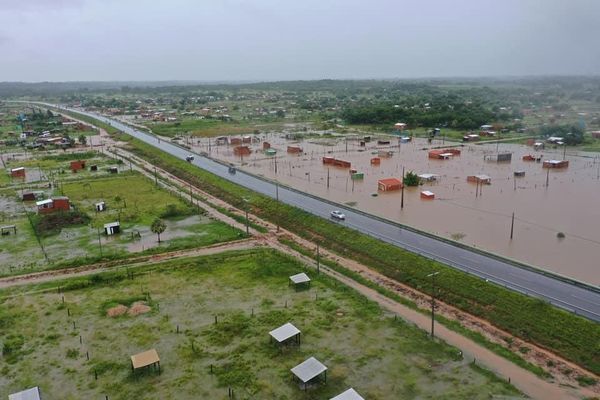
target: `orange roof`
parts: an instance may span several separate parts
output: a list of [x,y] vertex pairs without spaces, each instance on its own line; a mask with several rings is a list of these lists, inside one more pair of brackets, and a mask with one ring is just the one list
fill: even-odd
[[377,182],[386,185],[397,185],[402,183],[399,179],[395,178],[388,178],[384,179],[381,179]]

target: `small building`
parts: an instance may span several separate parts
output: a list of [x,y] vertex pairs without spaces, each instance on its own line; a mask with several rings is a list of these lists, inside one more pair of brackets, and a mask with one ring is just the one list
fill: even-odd
[[45,195],[44,191],[35,191],[27,190],[22,193],[22,200],[25,201],[35,201],[43,198]]
[[412,137],[410,136],[404,136],[400,138],[400,142],[403,143],[408,143],[412,141]]
[[430,173],[422,173],[424,174],[419,174],[418,176],[421,181],[431,182],[436,181],[439,177],[439,175]]
[[508,152],[504,153],[489,154],[484,156],[484,160],[486,161],[495,162],[511,162],[512,158],[512,153]]
[[381,159],[378,157],[373,157],[375,158],[371,158],[370,163],[372,165],[379,166],[381,162]]
[[533,146],[535,151],[543,150],[545,148],[545,144],[542,142],[537,141],[539,142],[534,142]]
[[16,225],[6,225],[0,227],[0,235],[3,236],[10,235],[11,231],[16,235],[17,231]]
[[250,136],[243,136],[242,139],[242,143],[252,143],[252,137]]
[[109,236],[114,235],[120,233],[120,222],[116,221],[110,223],[104,224],[104,230],[106,235]]
[[232,145],[241,145],[242,143],[242,139],[240,138],[230,138],[229,140],[229,144]]
[[598,139],[600,139],[600,131],[592,131],[591,134],[592,137]]
[[517,177],[524,177],[525,175],[525,171],[523,170],[518,170],[514,171],[514,176]]
[[399,179],[395,178],[388,178],[384,179],[378,180],[378,191],[381,191],[385,192],[399,190],[403,187],[403,183]]
[[26,171],[24,167],[19,167],[15,168],[12,168],[11,171],[11,176],[12,178],[16,178],[25,179],[26,175]]
[[73,172],[77,172],[79,170],[85,169],[86,163],[86,161],[84,160],[75,160],[70,162],[70,168]]
[[431,159],[436,159],[445,160],[449,159],[454,156],[454,153],[448,152],[444,150],[432,150],[428,152],[428,157]]
[[91,165],[90,167],[90,171],[95,172],[99,169],[98,168],[97,165]]
[[238,146],[234,147],[234,155],[239,156],[251,155],[251,151],[249,147],[247,146]]
[[276,155],[276,150],[272,148],[270,148],[265,151],[265,154],[269,156],[273,156]]
[[113,174],[117,174],[118,172],[118,167],[109,167],[108,169],[109,173]]
[[363,180],[364,178],[364,173],[361,172],[351,173],[351,179],[354,180]]
[[292,342],[299,345],[300,343],[300,339],[301,331],[289,322],[269,332],[270,338],[280,344],[284,344],[287,342]]
[[64,196],[54,197],[50,199],[43,200],[36,202],[37,210],[38,208],[38,213],[42,214],[46,214],[61,211],[70,211],[70,203],[69,198]]
[[357,393],[353,388],[350,388],[342,393],[330,399],[331,400],[364,400],[364,398]]
[[377,154],[379,158],[389,158],[393,156],[393,151],[383,150],[379,150]]
[[479,174],[475,175],[467,176],[467,182],[474,183],[483,184],[487,184],[487,185],[491,184],[491,179],[492,178],[487,175],[481,174]]
[[569,164],[569,160],[545,160],[543,163],[543,168],[556,168],[558,169],[563,168],[567,168]]
[[557,137],[551,136],[546,139],[547,142],[553,144],[563,144],[564,142],[564,138],[562,137]]
[[523,162],[524,161],[531,162],[531,161],[535,161],[539,162],[543,156],[542,155],[538,156],[533,155],[529,154],[522,157]]
[[267,150],[271,148],[271,147],[270,143],[265,141],[264,143],[263,141],[263,150]]
[[215,139],[217,145],[226,145],[228,141],[226,136],[220,136]]
[[339,167],[346,168],[350,168],[351,166],[351,162],[339,159],[335,159],[333,165]]
[[147,351],[131,356],[131,367],[133,372],[141,368],[151,367],[155,369],[157,368],[160,375],[160,360],[156,350],[152,349]]
[[380,145],[390,145],[390,140],[385,140],[381,139],[377,141],[377,144]]
[[33,388],[27,389],[23,391],[11,394],[9,394],[8,399],[11,400],[41,400],[41,396],[40,392],[39,387],[35,387]]
[[408,124],[399,122],[394,124],[394,129],[400,131],[402,131],[406,129]]
[[95,204],[95,208],[96,212],[101,212],[106,210],[106,203],[103,201],[102,201]]
[[435,198],[435,194],[433,192],[426,190],[425,191],[421,191],[420,196],[423,199],[432,200]]
[[323,164],[328,165],[333,165],[335,161],[335,159],[334,157],[330,157],[324,156],[322,159]]
[[310,283],[311,281],[307,274],[305,273],[299,273],[289,277],[289,285],[293,284],[296,288],[300,285],[305,285],[305,284],[310,287]]
[[324,375],[324,382],[327,378],[327,367],[315,358],[311,357],[300,364],[291,369],[292,374],[301,381],[305,389],[307,388],[307,384],[311,381],[316,380],[319,376]]
[[299,154],[303,152],[303,150],[301,147],[297,146],[287,146],[287,153],[295,154]]
[[480,140],[480,135],[476,134],[470,134],[463,136],[463,142],[467,142],[478,141]]

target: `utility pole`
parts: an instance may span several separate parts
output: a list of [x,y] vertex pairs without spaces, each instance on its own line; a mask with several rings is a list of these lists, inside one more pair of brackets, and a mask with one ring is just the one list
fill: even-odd
[[513,238],[514,226],[514,222],[515,214],[513,211],[512,216],[511,225],[510,236],[511,241]]
[[327,172],[327,187],[329,190],[330,184],[330,170],[328,167]]
[[277,207],[277,211],[276,226],[277,232],[278,234],[280,230],[279,217],[279,186],[277,180],[276,183],[276,197]]
[[277,174],[278,170],[277,164],[277,160],[276,156],[274,160],[275,166],[275,174]]
[[517,188],[516,183],[516,177],[513,173],[514,190],[516,191]]
[[549,185],[549,173],[550,169],[548,167],[547,170],[546,185],[546,189]]
[[249,225],[248,208],[248,201],[245,197],[244,199],[245,205],[245,216],[246,232],[248,236],[249,234]]
[[98,240],[100,253],[100,257],[102,257],[102,247],[101,242],[100,229],[98,226],[97,230],[98,236]]
[[157,170],[155,165],[154,169],[155,183],[156,186],[158,186],[157,179]]
[[566,160],[566,151],[567,145],[565,144],[562,146],[564,147],[563,156],[563,160]]
[[402,178],[401,195],[401,209],[403,209],[404,205],[404,183],[405,171],[405,167],[403,166]]
[[317,243],[317,273],[320,274],[320,250],[319,243]]
[[478,197],[479,187],[479,180],[476,180],[476,198]]
[[432,288],[431,309],[431,337],[433,340],[434,336],[434,329],[435,307],[435,277],[439,274],[439,270],[438,272],[434,272],[426,276],[432,278]]
[[348,141],[346,137],[345,139],[345,151],[347,154],[348,150]]

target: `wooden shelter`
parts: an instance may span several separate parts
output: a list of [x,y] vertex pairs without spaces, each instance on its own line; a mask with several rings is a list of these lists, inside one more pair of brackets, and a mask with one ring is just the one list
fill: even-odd
[[247,146],[238,146],[234,147],[234,155],[239,156],[251,155],[251,151],[249,147]]
[[303,152],[303,150],[301,147],[297,146],[287,146],[287,153],[295,154],[299,154]]
[[241,145],[242,143],[242,139],[240,138],[230,138],[229,140],[229,144],[232,145]]
[[271,147],[270,143],[265,141],[264,143],[263,141],[263,150],[267,150],[271,148]]
[[50,199],[43,200],[36,202],[37,209],[39,214],[46,214],[55,212],[60,211],[70,211],[70,203],[69,198],[64,196],[59,197],[54,197]]
[[381,162],[381,159],[378,157],[373,157],[375,158],[371,158],[370,163],[370,164],[375,166],[379,166]]
[[160,360],[156,350],[152,349],[147,351],[131,356],[131,367],[133,372],[138,369],[148,367],[157,368],[159,374],[161,373],[160,366]]
[[403,187],[403,183],[399,179],[395,178],[388,178],[384,179],[378,180],[378,190],[381,191],[385,192],[399,190]]
[[22,200],[25,201],[33,201],[44,198],[44,191],[35,191],[27,190],[22,193]]
[[491,179],[492,178],[487,175],[482,174],[479,174],[475,175],[467,176],[467,182],[483,184],[487,184],[487,185],[491,184]]

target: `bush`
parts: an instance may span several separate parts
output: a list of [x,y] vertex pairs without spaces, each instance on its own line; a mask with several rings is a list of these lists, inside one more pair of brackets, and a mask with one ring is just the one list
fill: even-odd
[[414,186],[418,186],[420,182],[418,175],[412,171],[409,171],[405,176],[403,179],[403,183],[407,186],[414,187]]

